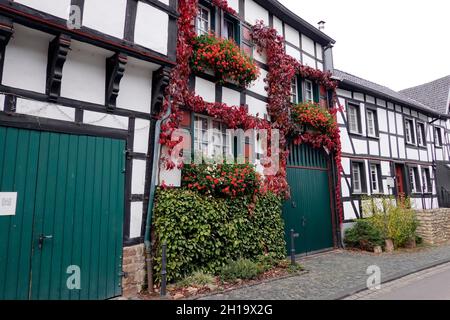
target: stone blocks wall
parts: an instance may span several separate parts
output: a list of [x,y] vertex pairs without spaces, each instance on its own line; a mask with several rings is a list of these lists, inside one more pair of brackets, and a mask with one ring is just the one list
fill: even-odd
[[123,269],[125,276],[122,281],[123,295],[125,297],[134,297],[140,292],[141,292],[144,286],[146,278],[145,255],[145,249],[144,244],[124,248],[123,255]]
[[450,209],[444,208],[439,209],[435,209],[426,211],[417,211],[417,217],[420,224],[417,231],[418,235],[422,237],[425,243],[434,245],[439,244],[450,241]]

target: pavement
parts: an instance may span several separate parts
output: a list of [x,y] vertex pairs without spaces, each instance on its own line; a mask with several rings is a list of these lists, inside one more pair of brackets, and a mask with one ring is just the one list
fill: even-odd
[[435,247],[430,247],[379,255],[368,253],[340,250],[314,256],[298,259],[308,272],[302,275],[279,280],[272,281],[253,286],[201,298],[207,300],[334,300],[348,298],[367,290],[368,268],[376,267],[380,272],[382,284],[388,282],[450,262],[450,243]]
[[383,285],[377,290],[367,290],[346,298],[343,300],[450,300],[450,263],[448,263],[410,275]]

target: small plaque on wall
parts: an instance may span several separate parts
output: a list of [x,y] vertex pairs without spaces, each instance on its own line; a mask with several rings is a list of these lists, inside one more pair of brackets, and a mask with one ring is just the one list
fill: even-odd
[[17,194],[16,192],[0,192],[0,216],[12,216],[16,215]]

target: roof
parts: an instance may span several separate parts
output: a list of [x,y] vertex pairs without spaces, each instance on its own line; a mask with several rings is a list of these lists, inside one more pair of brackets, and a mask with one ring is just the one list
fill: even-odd
[[311,38],[322,45],[325,46],[329,44],[335,44],[335,40],[330,37],[323,32],[294,13],[279,2],[275,0],[253,0],[258,4],[266,9],[274,15],[281,19],[285,22],[305,35]]
[[450,101],[450,75],[445,77],[435,80],[431,82],[414,87],[402,90],[399,92],[410,98],[420,102],[430,107],[439,112],[444,114],[448,114],[448,109]]
[[438,112],[434,109],[424,104],[410,98],[385,86],[372,82],[340,70],[334,69],[333,76],[343,84],[350,86],[362,91],[368,92],[374,95],[382,96],[384,99],[388,99],[393,101],[396,103],[405,105],[417,110],[420,111],[435,115],[442,115],[442,113]]

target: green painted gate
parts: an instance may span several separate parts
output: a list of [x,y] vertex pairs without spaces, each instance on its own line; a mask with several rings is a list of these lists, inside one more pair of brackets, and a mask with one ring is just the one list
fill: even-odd
[[314,149],[307,145],[299,145],[301,146],[290,145],[287,173],[288,182],[291,189],[291,198],[285,202],[283,212],[285,223],[286,239],[289,255],[291,248],[291,238],[290,234],[292,229],[300,235],[295,240],[295,248],[297,254],[305,254],[326,249],[333,247],[332,222],[329,176],[329,167],[326,153],[322,150]]
[[[53,300],[104,299],[121,295],[122,236],[124,204],[124,141],[106,138],[64,134],[0,127],[0,192],[18,192],[16,216],[0,216],[0,299],[49,299]],[[76,277],[79,273],[81,288],[77,287]]]

